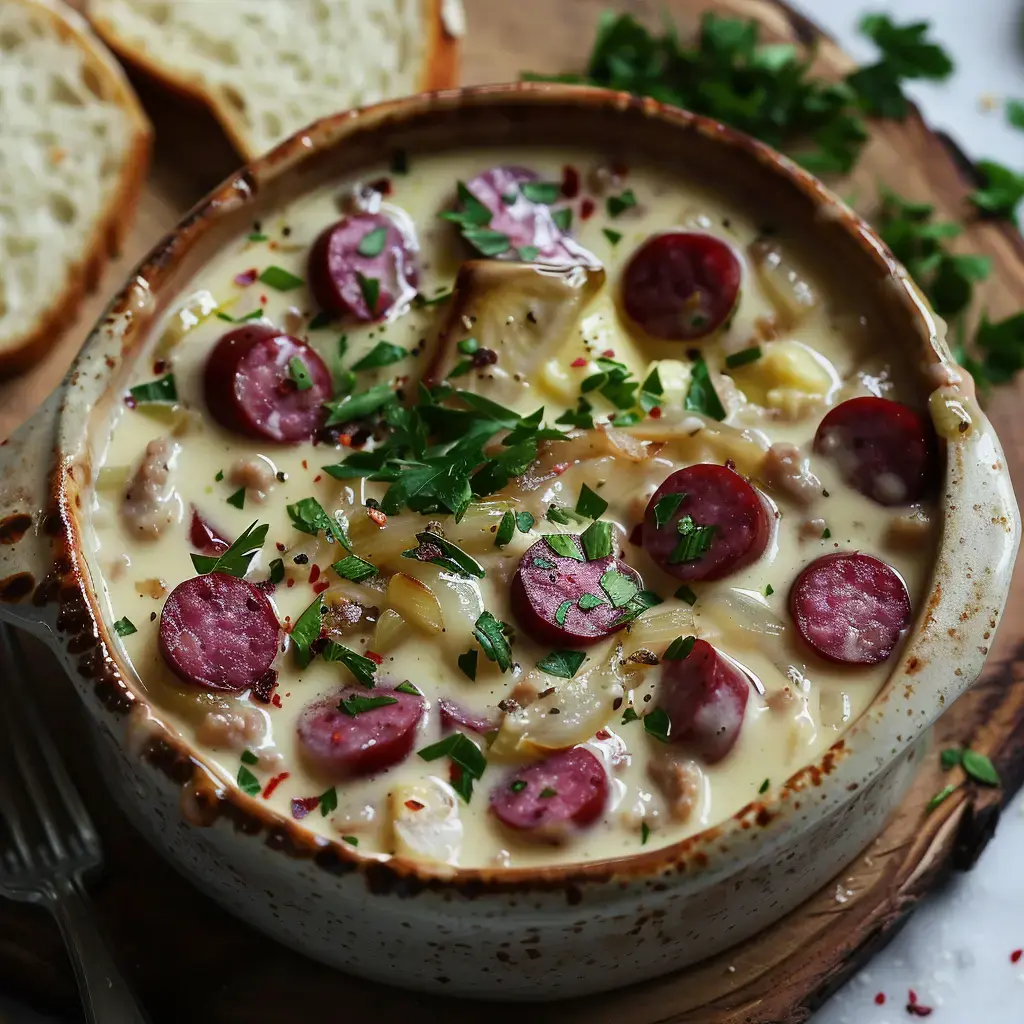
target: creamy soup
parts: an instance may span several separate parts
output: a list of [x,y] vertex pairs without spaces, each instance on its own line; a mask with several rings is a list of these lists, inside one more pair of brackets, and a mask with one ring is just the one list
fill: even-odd
[[667,845],[725,819],[822,754],[869,705],[888,676],[919,605],[933,556],[937,450],[917,383],[902,372],[872,310],[842,290],[784,230],[663,167],[614,165],[585,152],[485,151],[412,158],[306,196],[226,245],[156,328],[113,422],[96,484],[88,547],[125,655],[154,711],[188,739],[230,786],[369,857],[399,855],[438,865],[527,865],[623,856]]

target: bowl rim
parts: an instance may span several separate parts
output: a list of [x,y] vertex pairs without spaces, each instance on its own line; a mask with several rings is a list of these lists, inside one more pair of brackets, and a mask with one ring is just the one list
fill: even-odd
[[[428,865],[393,855],[361,854],[340,839],[327,839],[228,784],[183,735],[160,721],[159,705],[153,705],[146,742],[139,748],[140,757],[178,782],[188,780],[212,822],[223,814],[239,831],[265,836],[268,847],[308,859],[335,873],[362,872],[371,891],[449,887],[473,896],[483,892],[562,888],[571,894],[584,882],[656,883],[670,873],[691,881],[737,870],[736,855],[745,863],[771,854],[816,821],[840,809],[915,742],[947,703],[976,679],[987,651],[980,634],[993,631],[1004,602],[1020,530],[1016,506],[997,439],[973,399],[973,383],[951,358],[938,321],[900,264],[863,220],[808,172],[761,142],[707,118],[648,99],[592,87],[521,83],[470,87],[426,93],[320,119],[233,174],[196,205],[142,261],[118,293],[89,338],[63,387],[53,497],[62,523],[64,592],[73,586],[95,628],[101,700],[113,711],[148,715],[152,706],[126,682],[136,677],[108,626],[83,548],[78,506],[89,487],[88,474],[73,472],[84,446],[88,402],[68,400],[71,388],[84,382],[99,398],[126,352],[131,359],[148,329],[147,317],[133,315],[165,287],[171,269],[218,219],[253,201],[260,188],[287,177],[317,155],[344,145],[353,136],[409,126],[419,118],[474,107],[526,109],[561,104],[579,111],[654,120],[668,133],[700,135],[792,185],[850,236],[882,281],[894,287],[909,323],[915,324],[925,365],[940,372],[936,379],[971,413],[972,432],[947,444],[946,480],[939,507],[945,506],[943,527],[922,611],[889,678],[862,716],[819,758],[718,824],[660,848],[606,859],[526,867]],[[950,527],[989,539],[977,545],[990,567],[978,588],[950,585],[964,538],[949,540]],[[988,481],[1003,512],[1004,531],[1000,539],[994,525],[972,521],[967,502],[954,500]],[[970,440],[986,441],[992,480],[974,471],[979,458],[963,455]],[[951,616],[961,618],[957,639],[944,636]],[[957,662],[956,679],[951,679],[950,658]],[[971,606],[967,622],[959,612]]]

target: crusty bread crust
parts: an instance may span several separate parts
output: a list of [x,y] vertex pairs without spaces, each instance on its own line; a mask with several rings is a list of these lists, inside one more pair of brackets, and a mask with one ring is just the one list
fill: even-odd
[[79,259],[70,263],[63,287],[53,304],[40,316],[31,332],[17,339],[5,339],[0,354],[0,376],[9,376],[28,368],[43,358],[57,337],[74,319],[84,296],[97,288],[104,267],[111,257],[118,255],[132,223],[147,172],[152,138],[152,129],[142,107],[121,67],[90,30],[85,20],[57,0],[1,0],[40,12],[48,18],[61,41],[73,41],[81,50],[105,91],[105,95],[125,111],[130,121],[130,141],[117,186],[113,191]]
[[[246,162],[251,161],[264,154],[253,148],[239,116],[230,100],[217,90],[211,90],[190,76],[176,72],[173,68],[157,61],[119,34],[117,27],[90,2],[86,12],[96,32],[112,50],[126,62],[178,95],[197,101],[208,107],[235,149]],[[455,87],[459,81],[459,39],[447,29],[443,15],[444,0],[421,0],[424,6],[425,21],[428,27],[427,54],[418,84],[423,92]]]

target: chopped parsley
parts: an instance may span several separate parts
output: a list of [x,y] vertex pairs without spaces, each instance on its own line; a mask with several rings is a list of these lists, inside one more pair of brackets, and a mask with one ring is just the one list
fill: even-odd
[[402,556],[432,563],[466,578],[484,578],[486,574],[484,568],[475,559],[453,543],[435,533],[426,531],[415,534],[418,544],[417,548],[402,551]]
[[758,360],[762,357],[762,351],[760,346],[753,346],[725,356],[725,364],[727,368],[732,369],[738,368]]
[[620,616],[613,623],[616,627],[632,621],[650,608],[662,603],[661,597],[652,591],[646,590],[641,590],[625,605]]
[[577,513],[590,519],[595,520],[599,519],[608,508],[608,502],[601,497],[584,483],[581,490],[575,509]]
[[337,523],[332,521],[325,510],[315,498],[307,497],[285,507],[294,527],[297,531],[316,537],[322,530],[330,543],[341,538],[341,530]]
[[557,650],[549,653],[537,663],[537,667],[542,671],[561,678],[572,679],[587,658],[585,652],[570,650]]
[[366,696],[359,694],[353,694],[341,700],[337,706],[338,710],[352,717],[380,707],[397,704],[397,698],[388,695]]
[[953,768],[961,765],[964,751],[960,748],[947,748],[942,751],[940,757],[942,769],[949,771]]
[[990,786],[1001,786],[1001,781],[997,771],[990,759],[985,755],[970,749],[964,749],[962,757],[962,766],[967,774],[977,782]]
[[525,780],[518,779],[512,781],[509,788],[514,793],[519,793],[526,789],[528,784]]
[[516,514],[516,525],[518,530],[523,533],[527,533],[533,528],[535,521],[535,517],[529,512],[524,511]]
[[358,837],[351,835],[344,835],[341,837],[342,841],[354,847],[358,847],[359,843]]
[[279,583],[284,579],[285,573],[283,560],[279,557],[271,561],[269,565],[269,581],[275,585]]
[[[331,426],[361,419],[377,411],[386,405],[396,401],[394,391],[388,384],[379,384],[363,392],[347,395],[337,401],[324,403],[329,413],[325,426]],[[322,467],[329,473],[333,467]]]
[[667,649],[664,655],[664,660],[684,660],[690,655],[696,642],[697,637],[692,635],[685,637],[679,636],[673,640]]
[[676,591],[674,596],[692,607],[697,602],[697,594],[687,585],[681,585]]
[[770,779],[766,778],[762,783],[758,790],[758,794],[764,794],[770,787]]
[[774,588],[770,583],[765,586],[764,591],[764,596],[767,597],[774,595]]
[[627,706],[622,716],[621,724],[628,724],[639,719],[640,717],[632,706]]
[[587,517],[581,515],[571,509],[553,504],[548,507],[544,517],[549,521],[560,525],[583,524],[588,522]]
[[668,563],[674,565],[698,559],[708,551],[713,541],[717,525],[698,525],[688,513],[678,521],[676,529],[679,535],[679,540],[676,546],[669,556]]
[[239,767],[236,779],[237,783],[242,792],[251,797],[259,796],[262,791],[262,785],[258,779],[250,769],[244,763]]
[[518,255],[521,262],[531,262],[536,259],[540,252],[539,248],[533,245],[528,245],[522,246],[518,249]]
[[662,529],[670,520],[675,513],[686,496],[686,492],[677,492],[663,495],[654,506],[654,516],[656,529]]
[[238,577],[245,575],[254,556],[263,547],[269,530],[269,524],[259,525],[254,521],[226,550],[217,556],[209,556],[192,553],[190,557],[194,567],[199,574],[207,574],[213,572],[224,573]]
[[601,577],[600,585],[614,608],[624,608],[639,594],[640,590],[636,582],[616,568],[608,569]]
[[422,696],[422,692],[413,684],[410,681],[406,680],[395,687],[396,691],[416,696]]
[[255,232],[248,235],[248,240],[252,242],[260,242],[267,241],[269,237],[268,235],[259,232]]
[[307,668],[313,657],[312,645],[320,638],[322,628],[322,618],[323,612],[321,595],[317,595],[295,622],[290,632],[290,639],[296,653],[296,660],[300,668]]
[[261,307],[240,317],[236,318],[224,311],[219,311],[215,314],[217,318],[230,323],[239,324],[259,319],[263,317],[264,311]]
[[823,531],[821,535],[821,539],[826,540],[831,538],[831,531],[827,526]]
[[360,291],[371,317],[377,317],[380,293],[380,281],[376,278],[369,278],[357,271],[356,276]]
[[561,195],[561,186],[560,182],[529,181],[523,183],[520,188],[522,195],[532,202],[548,205],[555,203]]
[[113,629],[118,636],[125,637],[137,633],[137,628],[128,617],[125,616],[113,623]]
[[178,401],[178,395],[175,380],[173,373],[169,373],[157,380],[133,386],[128,391],[136,403],[174,403]]
[[539,794],[539,799],[549,799],[557,796],[557,790],[550,786],[548,787],[544,787]]
[[378,571],[373,564],[355,555],[350,555],[332,564],[332,567],[337,574],[344,579],[357,583],[378,576]]
[[604,235],[613,246],[617,244],[622,238],[622,233],[609,228],[602,229]]
[[577,537],[569,534],[549,534],[544,538],[547,545],[553,552],[561,557],[569,558],[581,562],[586,561],[580,549]]
[[405,348],[386,341],[379,341],[368,353],[352,365],[351,370],[358,372],[380,368],[396,363],[409,356],[409,351]]
[[596,361],[599,372],[589,376],[580,383],[581,391],[584,395],[596,390],[600,394],[619,410],[630,410],[636,404],[636,393],[640,383],[632,377],[631,372],[625,364],[610,358],[601,356]]
[[474,626],[474,634],[485,656],[491,661],[497,664],[501,672],[507,672],[512,666],[511,648],[505,633],[505,626],[488,611],[484,611],[478,618]]
[[318,801],[322,818],[326,817],[337,809],[338,804],[336,787],[332,787],[319,795]]
[[250,750],[246,749],[242,753],[240,758],[242,763],[250,766],[258,764],[259,759],[257,755]]
[[589,611],[597,607],[607,604],[606,600],[592,593],[586,592],[578,599],[577,606],[583,611]]
[[303,279],[278,266],[270,265],[258,276],[261,282],[278,291],[290,291],[305,284]]
[[224,478],[224,474],[223,470],[219,470],[214,478],[216,482],[221,482]]
[[552,218],[556,226],[563,232],[567,232],[571,229],[573,220],[573,210],[569,207],[563,207],[552,212]]
[[957,790],[958,786],[952,784],[948,784],[941,790],[932,797],[926,807],[926,814],[935,809]]
[[375,661],[333,641],[329,641],[323,650],[322,657],[325,662],[338,662],[346,667],[360,684],[368,688],[374,688],[376,681],[375,673],[377,667]]
[[647,821],[641,821],[641,845],[646,845],[650,834],[650,829],[646,822]]
[[503,515],[495,534],[495,547],[502,548],[511,542],[516,532],[516,518],[514,513],[510,510],[506,510]]
[[572,606],[572,601],[566,600],[560,604],[555,613],[555,621],[560,627],[564,625],[568,613]]
[[433,744],[418,751],[418,756],[428,762],[445,756],[462,771],[452,775],[452,786],[465,802],[470,802],[473,789],[473,781],[481,778],[487,765],[486,759],[477,745],[464,734],[460,732],[456,732],[437,743]]
[[580,535],[580,541],[587,560],[592,561],[607,557],[612,554],[612,525],[607,522],[596,520]]
[[666,710],[656,706],[643,716],[644,729],[648,734],[662,742],[668,742],[670,727],[670,720]]
[[246,495],[246,491],[245,487],[241,487],[226,499],[227,503],[240,510],[244,509]]
[[613,218],[617,217],[627,210],[637,206],[637,201],[634,193],[631,189],[627,189],[618,195],[609,196],[606,201],[606,209],[609,217]]
[[400,149],[393,151],[389,165],[392,173],[404,175],[408,173],[409,168],[408,157],[406,151]]
[[322,329],[330,325],[331,321],[331,316],[327,313],[323,311],[319,311],[312,319],[306,329],[310,331]]
[[359,255],[370,258],[377,256],[382,252],[386,241],[388,230],[386,226],[379,226],[368,231],[359,242],[356,250]]
[[471,681],[475,681],[476,677],[478,662],[478,651],[475,649],[471,649],[458,656],[457,663],[459,668]]
[[313,382],[308,369],[304,361],[299,356],[295,356],[290,359],[288,364],[289,372],[289,377],[294,383],[298,391],[310,390],[313,386]]
[[693,364],[689,386],[684,401],[684,410],[691,412],[697,412],[719,421],[724,420],[727,414],[714,388],[706,361],[702,358],[698,358]]

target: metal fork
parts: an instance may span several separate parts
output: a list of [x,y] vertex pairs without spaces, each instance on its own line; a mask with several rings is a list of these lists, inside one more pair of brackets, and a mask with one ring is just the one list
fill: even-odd
[[10,627],[0,625],[0,688],[5,699],[0,707],[0,896],[44,906],[55,916],[71,958],[88,1024],[148,1024],[148,1020],[119,971],[100,932],[82,881],[83,874],[101,867],[102,853],[97,833],[40,718],[32,699],[29,667],[23,650]]

